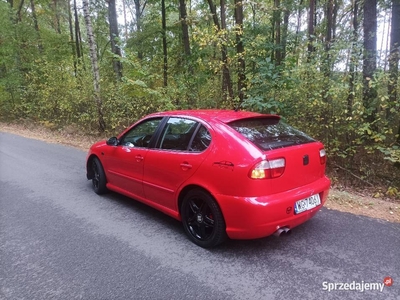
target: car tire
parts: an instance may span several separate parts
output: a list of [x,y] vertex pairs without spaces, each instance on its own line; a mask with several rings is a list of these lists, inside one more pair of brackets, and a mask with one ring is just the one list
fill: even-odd
[[99,195],[105,194],[108,191],[106,185],[106,178],[104,170],[100,160],[96,157],[92,159],[91,166],[93,174],[92,182],[92,186],[95,193]]
[[184,198],[181,207],[181,215],[184,229],[190,240],[199,246],[204,248],[208,248],[216,246],[221,243],[226,239],[226,225],[221,211],[217,203],[211,195],[205,191],[200,189],[195,189],[188,192]]

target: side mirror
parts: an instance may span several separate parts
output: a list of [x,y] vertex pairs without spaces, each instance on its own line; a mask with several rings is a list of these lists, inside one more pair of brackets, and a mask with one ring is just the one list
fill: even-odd
[[112,146],[117,146],[119,144],[119,140],[115,137],[112,137],[108,139],[106,143],[107,145]]

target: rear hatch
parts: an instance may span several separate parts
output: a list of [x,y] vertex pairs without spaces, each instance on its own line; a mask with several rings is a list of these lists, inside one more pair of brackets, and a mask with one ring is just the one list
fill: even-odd
[[261,161],[257,161],[253,167],[249,170],[249,177],[262,182],[264,187],[268,187],[268,194],[278,193],[300,187],[311,183],[323,177],[325,173],[325,167],[326,157],[323,144],[315,140],[304,133],[286,124],[277,116],[262,117],[243,119],[232,122],[228,124],[265,153],[266,159]]

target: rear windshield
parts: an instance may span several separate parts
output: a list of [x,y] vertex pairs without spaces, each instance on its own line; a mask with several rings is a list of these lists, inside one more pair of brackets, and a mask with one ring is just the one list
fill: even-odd
[[257,119],[247,119],[235,121],[228,124],[230,126],[241,134],[261,149],[265,151],[280,148],[313,142],[316,141],[304,133],[288,125],[277,118],[261,118]]

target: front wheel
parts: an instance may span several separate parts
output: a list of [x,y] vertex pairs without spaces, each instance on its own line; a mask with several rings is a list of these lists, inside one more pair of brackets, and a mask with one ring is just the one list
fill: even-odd
[[181,210],[182,221],[184,229],[190,240],[199,246],[206,248],[213,247],[223,242],[226,238],[226,225],[221,211],[218,205],[211,195],[204,191],[199,189],[196,189],[189,192],[185,197],[182,203]]
[[94,192],[99,195],[103,194],[107,192],[106,182],[106,178],[104,170],[100,161],[97,157],[96,157],[92,159],[92,171],[93,173],[92,184]]

